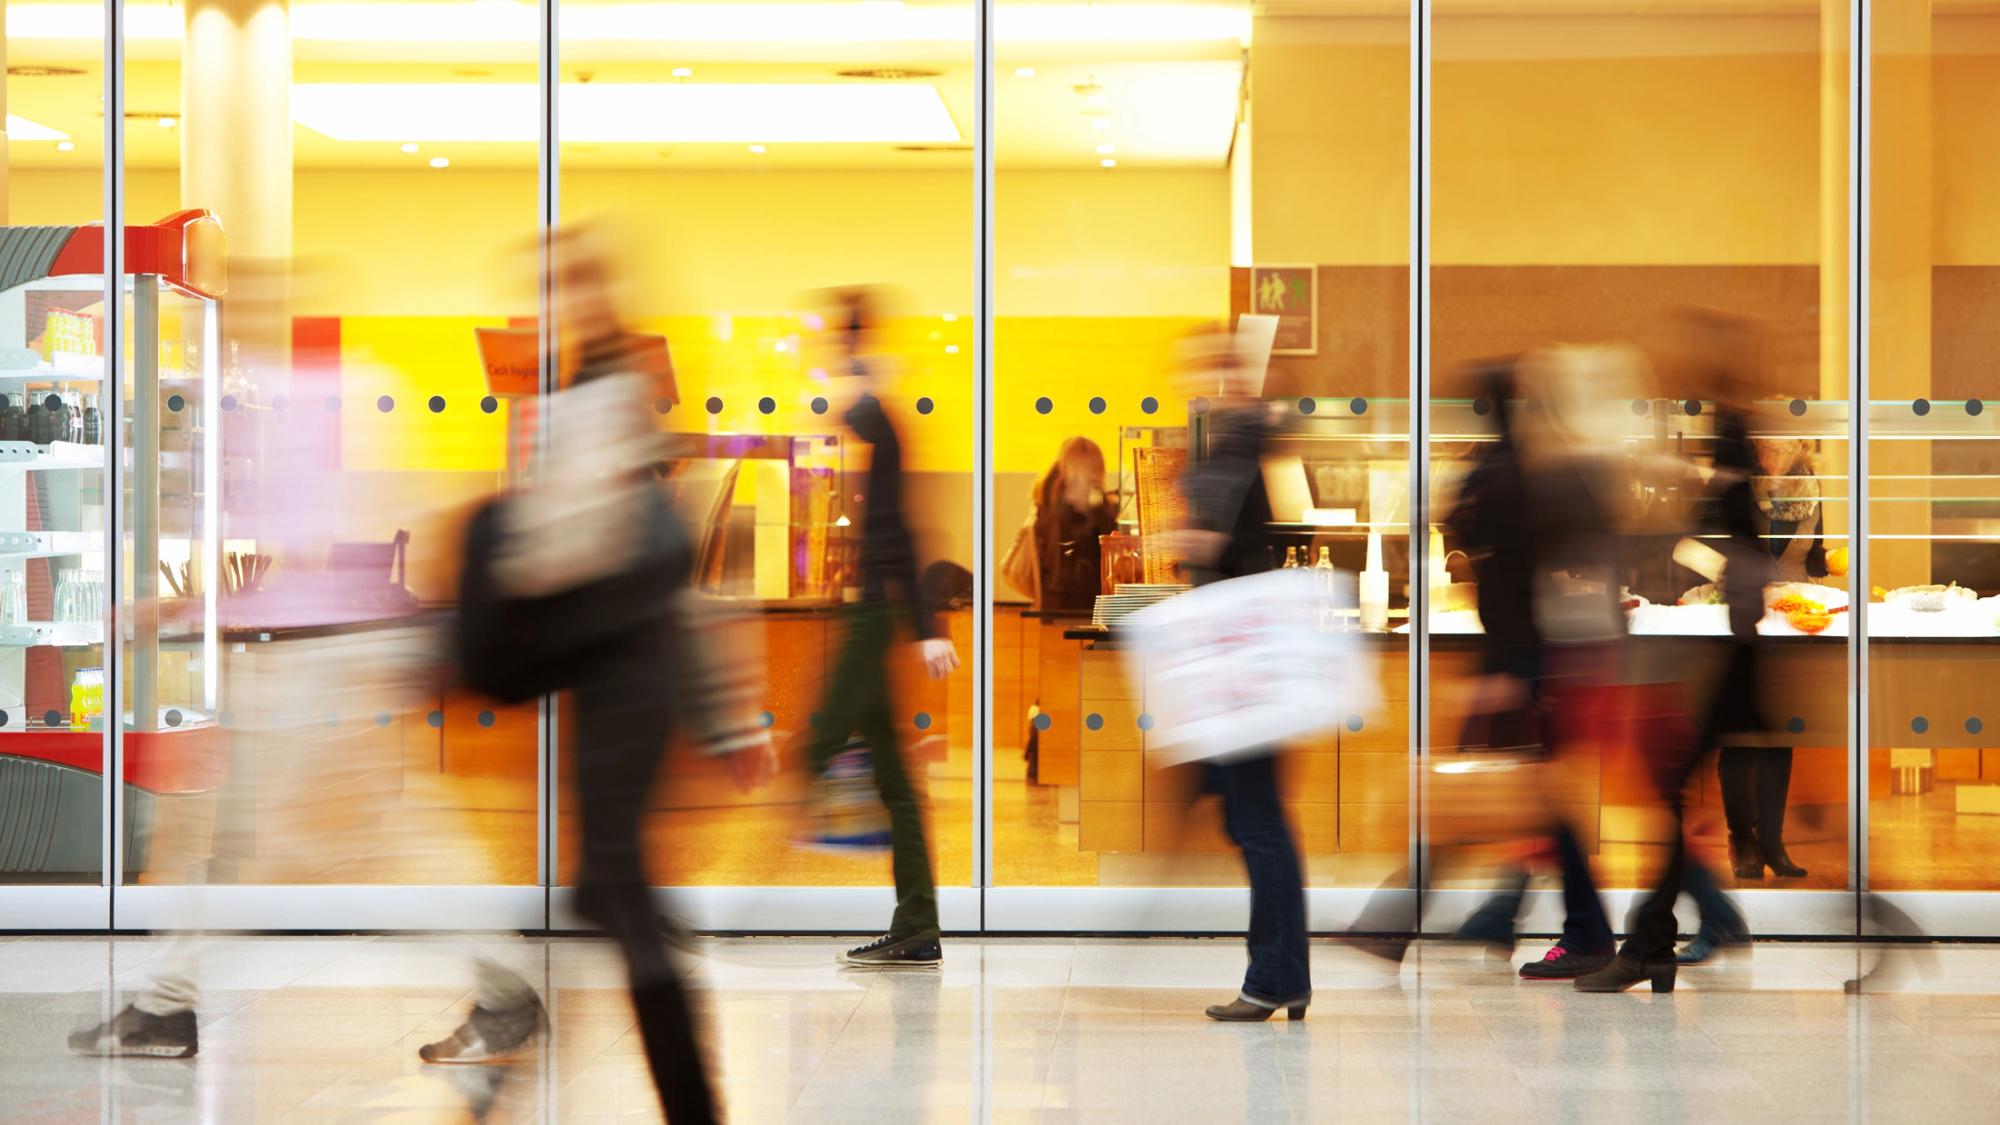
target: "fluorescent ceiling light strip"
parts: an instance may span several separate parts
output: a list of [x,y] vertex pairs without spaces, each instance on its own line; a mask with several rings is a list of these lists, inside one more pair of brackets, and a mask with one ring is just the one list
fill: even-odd
[[70,139],[69,134],[54,128],[9,113],[5,115],[5,127],[8,140],[25,142],[38,141],[61,141]]
[[[777,43],[971,42],[975,21],[969,6],[936,7],[875,3],[739,3],[575,3],[559,8],[561,38],[573,42],[646,40]],[[289,14],[295,42],[534,42],[538,36],[536,7],[513,0],[332,2],[293,4]],[[996,9],[995,34],[1000,41],[1014,43],[1088,43],[1250,41],[1252,17],[1248,6],[1153,4],[1007,4]],[[5,6],[5,33],[10,40],[102,39],[103,9],[89,4],[22,3]],[[131,5],[126,10],[125,38],[130,41],[178,41],[182,34],[182,9],[158,5]]]
[[[935,88],[927,84],[565,84],[562,91],[560,133],[565,143],[956,143],[961,135]],[[290,94],[294,121],[335,140],[362,142],[532,142],[537,138],[538,90],[530,83],[469,83],[461,84],[297,84]]]

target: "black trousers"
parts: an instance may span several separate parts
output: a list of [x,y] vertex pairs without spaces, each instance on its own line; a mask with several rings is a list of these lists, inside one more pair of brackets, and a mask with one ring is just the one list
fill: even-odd
[[641,854],[642,819],[667,746],[673,709],[670,692],[678,681],[668,645],[639,639],[595,661],[574,690],[582,845],[577,897],[579,912],[609,932],[620,947],[648,1061],[667,1119],[677,1125],[705,1125],[717,1119],[701,1049],[685,991],[663,941]]

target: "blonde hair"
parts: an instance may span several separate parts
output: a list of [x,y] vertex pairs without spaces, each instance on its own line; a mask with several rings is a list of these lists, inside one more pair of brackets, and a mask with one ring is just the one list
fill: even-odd
[[1050,508],[1060,497],[1060,491],[1072,476],[1083,476],[1101,486],[1106,473],[1106,464],[1101,448],[1091,439],[1080,436],[1072,436],[1064,441],[1051,465],[1038,479],[1031,493],[1030,502],[1040,508]]

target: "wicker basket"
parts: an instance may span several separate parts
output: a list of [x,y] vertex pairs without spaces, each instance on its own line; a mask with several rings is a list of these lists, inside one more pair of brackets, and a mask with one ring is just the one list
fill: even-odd
[[1179,480],[1187,461],[1187,450],[1167,448],[1141,448],[1134,451],[1144,582],[1151,584],[1181,583],[1178,558],[1165,546],[1167,538],[1163,533],[1185,527],[1187,514],[1186,502],[1179,488]]

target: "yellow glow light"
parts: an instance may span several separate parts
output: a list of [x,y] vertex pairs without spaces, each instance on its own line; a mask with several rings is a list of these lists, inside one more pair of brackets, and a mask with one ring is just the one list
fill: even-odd
[[67,141],[70,134],[10,113],[5,115],[5,127],[8,141]]

